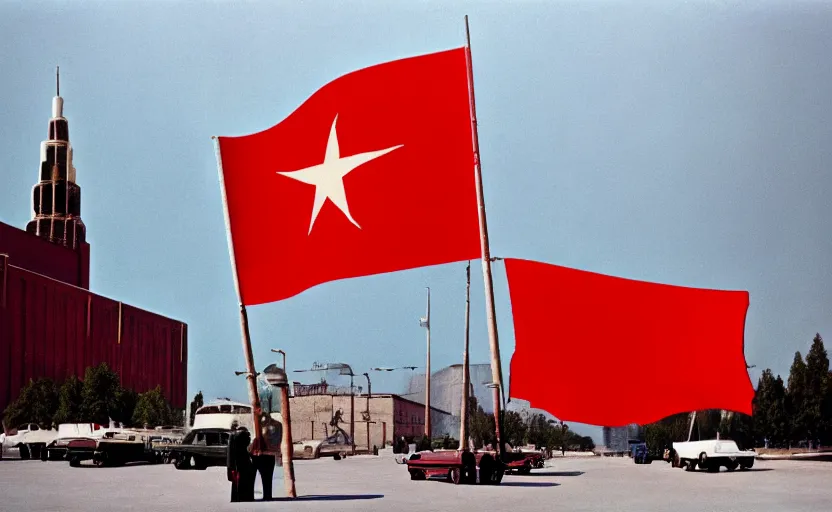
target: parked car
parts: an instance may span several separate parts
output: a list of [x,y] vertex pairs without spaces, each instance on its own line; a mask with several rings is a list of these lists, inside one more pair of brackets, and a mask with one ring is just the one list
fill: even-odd
[[673,455],[672,466],[685,469],[692,472],[698,467],[709,472],[718,472],[722,466],[729,471],[735,471],[738,467],[744,470],[749,469],[753,466],[756,455],[755,450],[741,450],[733,440],[717,440],[678,442],[673,442]]
[[57,438],[58,434],[57,430],[47,429],[41,429],[37,424],[31,423],[21,425],[9,434],[4,436],[2,441],[4,450],[11,448],[18,448],[21,459],[26,460],[32,458],[43,458],[46,454],[46,446]]
[[632,457],[635,464],[648,464],[652,463],[653,458],[649,452],[648,448],[646,443],[641,443],[633,446],[633,455]]

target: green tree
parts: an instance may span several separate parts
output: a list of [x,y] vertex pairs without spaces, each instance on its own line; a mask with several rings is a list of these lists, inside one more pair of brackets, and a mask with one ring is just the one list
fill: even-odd
[[807,415],[807,401],[806,386],[807,368],[799,351],[795,355],[790,371],[788,382],[787,395],[787,411],[789,419],[789,440],[793,442],[804,440],[808,434]]
[[111,418],[118,415],[118,397],[120,389],[119,376],[109,368],[106,363],[101,363],[99,366],[86,368],[82,391],[82,404],[81,411],[84,421],[108,425]]
[[190,415],[189,422],[190,420],[189,426],[193,426],[195,419],[195,415],[197,410],[204,405],[204,400],[202,391],[200,390],[194,397],[193,401],[190,404]]
[[116,394],[112,419],[124,425],[131,425],[138,399],[138,394],[132,390],[119,387]]
[[160,385],[152,390],[139,394],[132,421],[135,426],[151,428],[158,426],[169,425],[171,422],[171,410],[162,393]]
[[656,453],[662,453],[664,449],[672,447],[672,443],[686,441],[688,438],[690,423],[690,415],[687,413],[680,413],[663,419],[659,421],[645,426],[645,440],[650,450]]
[[36,423],[41,428],[47,429],[52,428],[55,415],[58,409],[58,391],[54,382],[46,377],[36,380],[31,380],[21,391],[17,399],[4,410],[4,420],[7,426],[14,428],[23,423]]
[[824,413],[826,399],[828,390],[829,374],[829,359],[819,332],[814,338],[810,349],[806,357],[805,406],[805,417],[808,437],[813,440],[826,436],[828,425]]
[[475,448],[482,448],[485,444],[494,443],[495,435],[495,424],[493,414],[486,413],[478,403],[475,397],[471,396],[469,400],[469,410],[471,411],[469,421],[469,434],[474,444]]
[[592,436],[578,436],[577,443],[580,451],[591,451],[595,449],[595,444],[591,437]]
[[730,439],[735,441],[740,449],[750,449],[755,447],[755,440],[754,425],[752,416],[727,411],[724,415],[718,431],[721,439]]
[[548,447],[551,435],[550,431],[554,428],[548,423],[546,416],[542,414],[538,413],[530,416],[527,423],[527,442],[538,448],[543,447]]
[[74,374],[63,382],[58,391],[58,407],[54,419],[55,424],[72,423],[80,423],[82,420],[81,407],[82,409],[82,396],[83,384]]
[[786,400],[786,390],[781,376],[775,377],[770,369],[766,369],[760,377],[753,402],[753,427],[759,444],[768,440],[770,446],[778,446],[788,442],[790,430]]
[[503,411],[503,431],[500,433],[504,443],[506,442],[513,447],[524,445],[528,428],[527,424],[519,413],[515,411]]

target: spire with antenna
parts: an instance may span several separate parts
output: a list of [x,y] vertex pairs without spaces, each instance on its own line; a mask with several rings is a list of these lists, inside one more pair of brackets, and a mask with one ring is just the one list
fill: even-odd
[[60,82],[59,67],[56,65],[56,95],[52,101],[52,116],[49,122],[47,139],[41,143],[39,179],[33,190],[33,218],[27,225],[28,232],[69,248],[76,249],[85,242],[85,226],[80,217],[80,188],[76,182],[76,173],[73,164],[73,152],[69,137],[68,121],[63,115],[63,99],[60,95]]

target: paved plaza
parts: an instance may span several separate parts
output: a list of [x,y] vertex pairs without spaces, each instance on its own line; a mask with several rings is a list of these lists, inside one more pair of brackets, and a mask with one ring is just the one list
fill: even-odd
[[0,511],[85,511],[158,510],[183,512],[221,510],[366,511],[457,511],[504,510],[513,512],[553,510],[570,511],[650,511],[791,512],[828,510],[832,499],[832,462],[757,461],[752,471],[712,474],[701,472],[687,473],[662,462],[637,466],[628,458],[553,459],[550,467],[533,471],[530,476],[508,475],[499,487],[455,485],[436,481],[410,481],[405,467],[388,458],[360,456],[339,461],[331,459],[295,462],[298,498],[292,504],[279,497],[283,495],[282,468],[277,468],[274,481],[276,501],[239,504],[229,504],[229,484],[225,478],[225,468],[209,468],[204,471],[178,471],[171,465],[132,465],[119,468],[69,467],[67,463],[0,459]]

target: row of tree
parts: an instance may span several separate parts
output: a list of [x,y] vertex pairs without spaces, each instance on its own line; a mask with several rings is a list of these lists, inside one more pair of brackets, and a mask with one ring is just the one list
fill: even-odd
[[[718,432],[721,437],[733,439],[743,448],[766,447],[785,447],[828,445],[832,444],[832,376],[830,372],[828,356],[820,334],[816,334],[805,360],[799,351],[795,355],[786,383],[769,369],[764,370],[758,382],[753,403],[753,416],[727,413],[716,410],[698,412],[693,432],[693,439],[703,439],[714,438]],[[678,414],[645,427],[645,439],[650,447],[667,447],[671,442],[687,440],[690,427],[689,414]]]
[[12,428],[25,423],[36,423],[42,428],[51,428],[63,423],[95,423],[106,425],[112,420],[126,426],[149,427],[168,425],[179,426],[183,425],[183,411],[171,407],[164,397],[160,386],[141,394],[121,386],[118,374],[110,369],[105,362],[98,366],[86,368],[83,381],[72,375],[60,384],[46,378],[31,381],[22,389],[19,397],[5,409],[3,417],[5,425]]
[[[504,441],[512,446],[534,445],[537,449],[544,448],[550,450],[573,451],[589,451],[594,449],[595,445],[591,437],[579,435],[569,429],[568,425],[551,419],[547,419],[545,415],[528,411],[519,412],[509,410],[503,412],[503,418],[501,436]],[[476,448],[481,448],[487,444],[496,445],[494,414],[487,413],[478,405],[475,397],[469,397],[472,412],[469,421],[469,433]]]

